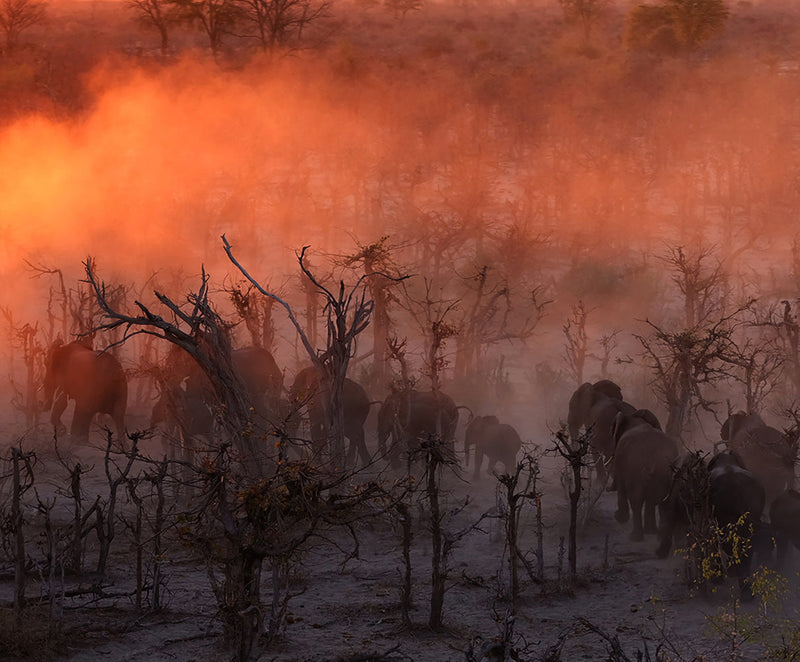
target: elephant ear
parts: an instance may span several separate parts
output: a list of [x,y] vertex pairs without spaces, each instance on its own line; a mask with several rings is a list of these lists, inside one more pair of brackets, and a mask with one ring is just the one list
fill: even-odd
[[623,395],[620,386],[610,380],[605,379],[597,381],[593,386],[594,393],[600,393],[612,399],[623,401]]
[[586,382],[579,386],[571,397],[569,402],[568,421],[570,436],[574,438],[577,434],[580,427],[588,423],[587,419],[592,406],[594,403],[594,386],[590,383]]

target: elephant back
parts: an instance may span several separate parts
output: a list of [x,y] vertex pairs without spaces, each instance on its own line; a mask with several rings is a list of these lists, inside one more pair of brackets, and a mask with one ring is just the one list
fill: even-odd
[[273,356],[269,351],[263,348],[254,346],[250,346],[233,350],[232,355],[233,367],[239,374],[247,391],[251,394],[267,395],[270,399],[277,401],[280,396],[283,385],[283,374]]
[[710,481],[710,497],[714,513],[719,524],[723,526],[736,523],[742,516],[748,516],[751,523],[760,522],[766,503],[766,496],[764,488],[755,476],[750,472],[740,467],[732,465],[712,469]]
[[607,379],[603,379],[596,382],[592,385],[595,392],[604,395],[609,398],[622,401],[623,397],[621,387],[613,381]]

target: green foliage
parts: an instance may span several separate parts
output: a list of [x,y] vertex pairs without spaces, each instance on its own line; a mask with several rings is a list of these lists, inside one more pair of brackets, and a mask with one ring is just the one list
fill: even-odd
[[650,50],[662,52],[673,52],[681,48],[693,50],[723,30],[729,13],[724,0],[665,0],[664,4],[656,5],[641,4],[633,8],[629,14],[626,35],[628,47],[635,50]]

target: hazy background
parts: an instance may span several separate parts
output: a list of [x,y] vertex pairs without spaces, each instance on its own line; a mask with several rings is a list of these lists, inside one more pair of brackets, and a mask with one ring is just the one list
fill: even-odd
[[[27,263],[63,270],[67,287],[78,288],[83,258],[94,256],[103,279],[130,287],[147,302],[155,285],[179,298],[195,284],[204,265],[216,289],[236,278],[218,239],[224,232],[251,273],[302,309],[295,250],[310,244],[312,265],[322,274],[354,280],[357,272],[336,270],[333,256],[351,255],[386,236],[398,273],[409,274],[408,289],[419,294],[426,278],[442,300],[456,301],[455,326],[466,324],[474,291],[474,274],[486,265],[490,287],[507,288],[517,322],[529,314],[533,290],[550,303],[533,336],[492,345],[486,365],[509,364],[517,403],[538,403],[535,365],[546,364],[560,386],[545,388],[549,401],[523,415],[556,422],[574,385],[564,373],[562,325],[578,300],[588,307],[590,342],[617,329],[618,345],[610,376],[635,387],[641,402],[653,403],[631,331],[641,332],[644,318],[670,325],[681,316],[680,297],[662,259],[670,247],[707,248],[728,276],[731,300],[753,295],[770,303],[798,297],[798,259],[792,248],[800,230],[800,72],[797,67],[800,17],[791,2],[732,3],[725,31],[695,52],[674,54],[631,52],[623,41],[628,3],[611,4],[595,24],[588,44],[555,2],[432,3],[399,19],[381,5],[335,2],[327,19],[311,26],[301,47],[268,57],[231,40],[215,59],[190,27],[176,29],[173,56],[160,58],[156,35],[138,28],[124,4],[90,0],[50,4],[47,22],[25,33],[25,49],[0,61],[0,271],[5,283],[0,302],[14,317],[7,329],[8,370],[20,379],[12,325],[39,322],[43,339],[53,275],[36,278]],[[275,312],[281,327],[275,350],[290,374],[299,356],[284,316]],[[394,306],[396,334],[422,344],[410,315]],[[584,378],[599,378],[599,361],[589,360]]]

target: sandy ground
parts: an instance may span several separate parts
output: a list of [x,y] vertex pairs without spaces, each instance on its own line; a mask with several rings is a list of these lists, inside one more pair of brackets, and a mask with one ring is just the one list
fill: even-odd
[[[500,520],[487,518],[458,544],[450,560],[450,587],[445,600],[445,629],[436,633],[427,629],[431,544],[423,514],[415,513],[413,549],[414,591],[413,629],[403,629],[398,604],[401,562],[399,533],[382,516],[364,518],[358,523],[359,556],[344,562],[353,544],[342,531],[331,537],[342,548],[323,540],[312,543],[293,574],[293,597],[283,636],[261,655],[263,660],[310,661],[362,659],[461,660],[476,636],[488,641],[499,634],[511,606],[501,595],[508,579]],[[654,558],[655,539],[636,544],[628,539],[629,529],[614,520],[615,494],[603,493],[579,536],[579,582],[572,590],[559,577],[559,540],[567,534],[568,515],[566,494],[559,477],[561,461],[547,456],[542,461],[541,491],[546,531],[544,541],[545,583],[536,585],[525,575],[515,623],[516,642],[523,660],[544,660],[546,651],[563,637],[562,660],[607,660],[603,636],[577,623],[582,617],[619,641],[630,660],[647,645],[653,657],[660,644],[673,660],[760,659],[763,645],[732,645],[730,638],[716,636],[709,619],[719,610],[730,609],[729,584],[709,598],[694,597],[682,581],[682,560],[677,556],[662,561]],[[205,568],[191,550],[173,541],[165,554],[167,607],[157,614],[138,613],[129,597],[92,604],[84,597],[65,603],[65,622],[72,629],[57,659],[74,662],[105,660],[197,661],[230,659],[219,646],[220,628]],[[496,507],[496,482],[486,475],[476,484],[448,478],[448,507],[454,507],[469,494],[470,504],[447,525],[449,531],[460,531]],[[110,592],[126,593],[133,587],[133,561],[129,543],[120,537],[112,557]],[[536,549],[534,511],[528,508],[521,517],[522,551]],[[60,471],[47,462],[40,466],[43,496],[56,481]],[[6,573],[0,583],[0,601],[10,600],[12,584]],[[76,455],[101,470],[93,451],[83,449]],[[758,601],[743,608],[745,614],[758,614]],[[785,613],[793,615],[797,600],[791,599]],[[792,594],[797,595],[796,581],[792,578]],[[95,484],[100,490],[100,475],[95,473]],[[33,580],[29,596],[38,591]],[[269,599],[266,577],[264,599]]]

